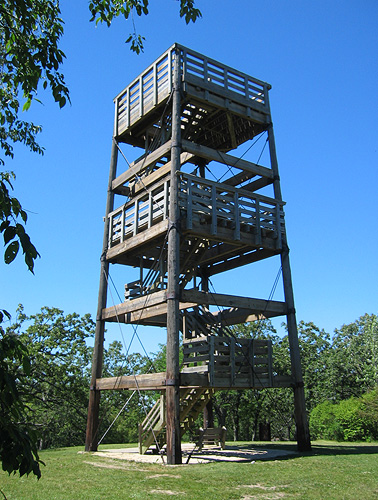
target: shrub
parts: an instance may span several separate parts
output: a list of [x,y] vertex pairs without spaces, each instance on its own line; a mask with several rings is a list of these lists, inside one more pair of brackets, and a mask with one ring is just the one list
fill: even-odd
[[344,441],[350,441],[365,440],[368,438],[368,434],[364,420],[361,415],[362,403],[360,399],[352,397],[339,403],[339,404],[335,406],[335,418],[337,423],[338,433],[336,439]]
[[328,401],[324,401],[318,405],[311,411],[310,416],[310,434],[313,439],[336,439],[335,435],[336,433],[335,424],[336,426],[335,411],[336,405],[335,405]]

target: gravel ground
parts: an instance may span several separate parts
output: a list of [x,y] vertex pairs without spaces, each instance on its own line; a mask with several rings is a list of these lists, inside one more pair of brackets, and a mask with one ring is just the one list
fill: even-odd
[[[223,450],[218,446],[205,446],[201,452],[197,451],[193,452],[190,458],[189,464],[192,464],[230,461],[237,462],[253,462],[257,460],[267,460],[295,454],[296,453],[284,450],[258,449],[251,449],[238,446],[226,446]],[[166,456],[150,453],[140,456],[138,448],[122,448],[120,449],[105,449],[92,453],[95,455],[113,459],[125,460],[148,463],[166,463]],[[183,463],[186,463],[189,455],[193,449],[193,444],[182,444]]]

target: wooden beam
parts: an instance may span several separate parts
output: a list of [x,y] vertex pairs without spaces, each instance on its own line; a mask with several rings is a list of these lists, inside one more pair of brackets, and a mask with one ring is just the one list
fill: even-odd
[[227,271],[249,264],[253,262],[257,262],[266,258],[279,254],[279,252],[272,249],[264,248],[265,249],[260,249],[254,252],[250,252],[228,260],[226,259],[223,261],[218,263],[210,264],[207,270],[209,276],[221,273]]
[[210,161],[214,161],[238,168],[239,169],[253,173],[253,174],[273,179],[273,173],[271,169],[256,164],[222,152],[212,149],[208,147],[199,145],[183,139],[182,144],[183,149],[188,152],[206,159]]
[[162,290],[151,294],[133,299],[114,306],[102,309],[102,319],[106,321],[110,321],[115,320],[117,316],[121,317],[129,313],[135,312],[154,305],[159,304],[166,302],[166,291]]
[[230,308],[212,314],[216,323],[222,323],[222,325],[229,326],[237,324],[245,323],[282,315],[282,313],[274,312],[266,310],[261,313],[252,312],[248,309],[238,308]]
[[[161,391],[166,389],[166,372],[158,372],[160,373],[144,374],[128,376],[101,378],[96,379],[96,390],[100,391],[107,390],[157,390]],[[289,387],[293,385],[293,378],[289,376],[274,376],[271,383],[267,380],[263,379],[256,381],[253,387],[247,379],[236,378],[235,383],[231,385],[229,379],[216,377],[212,386],[215,390],[230,389],[237,389],[268,387]],[[192,373],[180,373],[180,388],[195,387],[210,387],[209,379],[207,373],[194,372]]]
[[[286,314],[286,304],[283,302],[229,295],[209,293],[192,289],[190,290],[182,290],[180,296],[179,309],[184,310],[195,306],[199,304],[206,305],[215,305],[223,307],[229,307],[249,311],[249,316],[256,315],[255,320],[262,314],[266,317],[273,317]],[[152,320],[159,318],[159,322],[163,321],[167,313],[166,291],[162,290],[149,295],[136,298],[102,310],[102,320],[110,322],[119,321],[125,323],[136,323],[148,319]],[[239,318],[243,320],[244,311]]]
[[169,140],[164,144],[150,154],[146,157],[139,161],[135,163],[130,164],[130,168],[117,177],[112,183],[112,190],[114,191],[139,173],[147,168],[166,155],[170,151],[171,147],[171,141]]
[[273,313],[277,313],[277,315],[285,315],[287,311],[285,302],[271,301],[261,299],[222,294],[210,293],[192,289],[190,290],[183,290],[181,293],[181,300],[185,302],[190,302],[205,305],[212,305],[224,307],[235,307],[249,310],[256,313],[266,312]]
[[96,379],[96,390],[126,390],[130,389],[151,390],[156,390],[165,389],[165,384],[166,376],[165,372],[159,372],[159,373],[135,375],[136,376],[126,376],[103,378]]
[[[171,167],[171,163],[169,160],[167,163],[159,168],[149,175],[138,181],[132,186],[130,190],[134,196],[147,188],[151,185],[156,183],[162,178],[166,175],[170,173]],[[182,165],[190,161],[193,157],[195,156],[189,153],[185,152],[180,155],[180,161]]]
[[[242,171],[237,174],[223,181],[222,183],[228,185],[233,186],[237,186],[243,182],[247,181],[255,176],[255,174],[251,172]],[[244,186],[243,189],[245,189]]]

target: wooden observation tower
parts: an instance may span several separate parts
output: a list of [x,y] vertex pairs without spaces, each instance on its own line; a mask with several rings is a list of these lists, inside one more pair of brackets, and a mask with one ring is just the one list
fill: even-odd
[[[181,436],[203,409],[215,390],[291,386],[294,391],[294,409],[299,450],[307,450],[311,447],[306,413],[290,267],[278,168],[268,94],[270,85],[224,65],[178,44],[174,44],[115,98],[115,120],[107,199],[103,248],[87,431],[86,450],[96,450],[100,391],[119,389],[160,390],[162,396],[140,427],[140,448],[143,453],[158,434],[165,435],[168,464],[181,463]],[[167,372],[108,379],[101,378],[105,322],[160,326],[167,329]],[[275,256],[280,255],[284,290],[284,302],[209,292],[209,282],[211,276]],[[270,341],[235,338],[231,335],[230,325],[285,315],[287,320],[291,360],[291,377],[279,377],[273,373]],[[235,156],[229,152],[264,132],[268,135],[270,165],[263,166]],[[107,280],[110,263],[128,267],[131,279],[125,286],[125,301],[117,305],[107,305]],[[121,142],[140,148],[139,156],[121,172],[117,172],[117,159]],[[180,331],[183,336],[183,366],[179,367]]]

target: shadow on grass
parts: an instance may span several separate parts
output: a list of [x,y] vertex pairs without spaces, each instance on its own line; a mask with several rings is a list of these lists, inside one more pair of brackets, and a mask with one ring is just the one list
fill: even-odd
[[[309,452],[298,452],[296,442],[276,442],[278,443],[266,442],[248,443],[240,445],[231,445],[226,448],[230,450],[233,449],[242,451],[243,449],[246,450],[284,450],[291,453],[290,454],[271,458],[269,456],[264,460],[285,460],[295,458],[299,456],[319,456],[330,455],[334,456],[339,455],[361,455],[378,454],[378,443],[348,443],[322,442],[316,441],[312,443],[312,450]],[[264,459],[262,456],[260,459]]]

